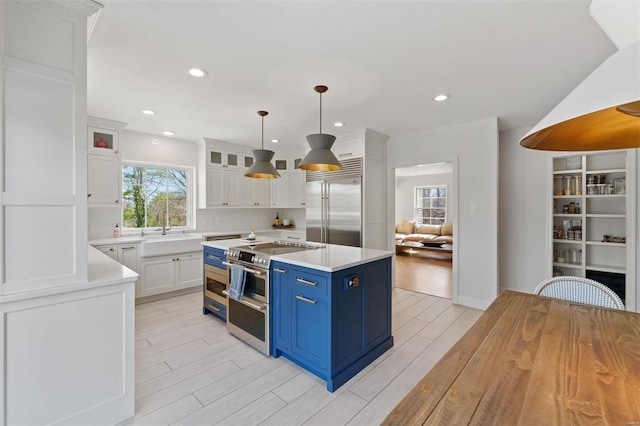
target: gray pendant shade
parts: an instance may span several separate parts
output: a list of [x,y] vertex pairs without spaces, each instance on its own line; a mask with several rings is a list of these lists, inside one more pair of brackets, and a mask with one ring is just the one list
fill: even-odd
[[328,134],[311,134],[306,137],[307,140],[311,149],[304,158],[299,165],[300,169],[316,171],[334,171],[343,169],[340,163],[330,149],[336,140],[335,136]]
[[262,149],[252,150],[254,158],[254,162],[245,173],[244,176],[252,178],[269,179],[279,178],[280,175],[271,162],[274,155],[274,151],[266,150],[264,148],[264,116],[268,115],[268,111],[257,111],[258,115],[262,117],[262,140],[261,144]]
[[256,178],[271,179],[280,177],[280,175],[271,162],[274,155],[274,151],[260,149],[252,150],[254,158],[254,162],[246,172],[245,175],[247,177]]
[[334,171],[341,170],[342,166],[336,157],[330,150],[336,140],[335,136],[328,134],[322,134],[322,94],[329,89],[325,86],[320,85],[313,88],[320,96],[320,133],[308,135],[306,138],[311,149],[303,159],[298,167],[299,169],[317,171]]

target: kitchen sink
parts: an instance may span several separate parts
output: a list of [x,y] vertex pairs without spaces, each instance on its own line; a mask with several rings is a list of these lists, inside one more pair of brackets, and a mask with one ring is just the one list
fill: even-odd
[[139,253],[142,258],[146,257],[159,256],[198,251],[202,250],[201,242],[203,241],[202,236],[193,234],[179,234],[175,235],[154,236],[146,237],[140,244]]

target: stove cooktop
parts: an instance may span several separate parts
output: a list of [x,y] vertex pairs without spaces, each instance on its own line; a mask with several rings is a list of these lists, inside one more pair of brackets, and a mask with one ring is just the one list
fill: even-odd
[[302,243],[283,241],[275,241],[273,242],[233,247],[225,252],[229,260],[235,260],[244,263],[248,263],[268,268],[271,256],[292,253],[301,251],[318,249],[324,247],[321,245],[308,243],[304,242]]

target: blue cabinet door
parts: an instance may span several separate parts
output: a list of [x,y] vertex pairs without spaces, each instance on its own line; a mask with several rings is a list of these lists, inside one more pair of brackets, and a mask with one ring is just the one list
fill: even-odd
[[273,262],[271,266],[272,267],[271,278],[271,287],[273,306],[272,312],[273,318],[273,352],[275,357],[279,357],[283,352],[287,353],[290,351],[291,329],[291,314],[290,291],[290,284],[287,278],[291,275],[289,270],[290,266],[279,262]]
[[292,286],[290,294],[292,321],[291,352],[295,357],[303,360],[312,365],[316,372],[324,376],[328,370],[328,359],[331,346],[329,337],[330,329],[328,299],[317,297],[309,291],[298,286]]

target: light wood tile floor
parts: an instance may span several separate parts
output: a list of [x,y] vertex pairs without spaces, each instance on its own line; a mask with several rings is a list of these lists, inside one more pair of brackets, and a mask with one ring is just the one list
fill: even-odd
[[284,358],[276,359],[264,356],[227,333],[224,323],[209,315],[202,315],[202,294],[198,292],[143,304],[136,306],[136,415],[122,425],[341,425],[378,425],[383,419],[478,318],[482,311],[451,304],[449,300],[401,289],[393,289],[392,321],[394,346],[335,392],[327,392],[323,381]]

